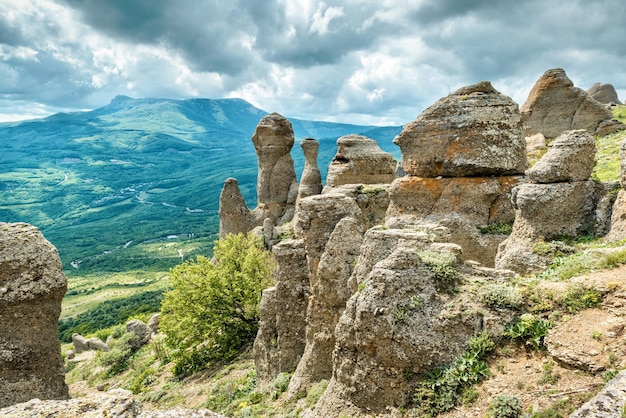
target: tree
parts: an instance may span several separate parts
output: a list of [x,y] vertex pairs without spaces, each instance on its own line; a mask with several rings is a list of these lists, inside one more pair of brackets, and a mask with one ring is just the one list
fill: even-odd
[[213,261],[200,255],[193,261],[184,263],[172,269],[169,276],[174,288],[165,294],[161,309],[160,329],[167,335],[166,342],[171,348],[176,348],[174,374],[186,375],[203,368],[212,361],[232,358],[243,346],[254,338],[258,329],[259,307],[262,290],[272,285],[271,273],[273,266],[273,260],[270,252],[264,249],[260,239],[250,234],[228,235],[215,243]]

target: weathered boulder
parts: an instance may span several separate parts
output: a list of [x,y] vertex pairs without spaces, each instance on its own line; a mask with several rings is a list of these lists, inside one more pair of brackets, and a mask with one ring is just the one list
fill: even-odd
[[[391,253],[381,261],[377,262],[359,289],[349,300],[336,328],[336,345],[333,357],[334,371],[329,385],[312,413],[317,417],[358,416],[393,412],[403,405],[414,389],[410,376],[426,372],[434,367],[450,363],[467,348],[467,341],[477,332],[484,330],[494,335],[501,333],[506,321],[512,318],[513,312],[494,315],[479,302],[479,298],[469,293],[444,293],[439,290],[444,284],[443,279],[431,270],[424,260],[425,254],[420,248],[426,245],[430,256],[454,257],[461,250],[453,244],[436,244],[430,248],[420,240],[406,242],[400,238]],[[389,249],[389,238],[370,242],[379,242]],[[374,250],[369,254],[380,254]]]
[[386,213],[390,202],[388,190],[391,184],[347,184],[331,188],[332,193],[344,195],[354,200],[361,211],[361,216],[360,220],[365,229],[384,223]]
[[572,414],[571,413],[570,418],[584,418],[588,417],[601,418],[620,418],[624,416],[623,412],[626,407],[626,370],[622,370],[612,379],[605,386],[601,391]]
[[56,248],[46,240],[36,227],[22,223],[0,223],[0,408],[34,398],[49,399],[67,399],[69,395],[64,379],[64,371],[58,334],[58,322],[61,310],[61,301],[67,289],[67,280],[63,272],[60,259]]
[[364,184],[391,183],[395,178],[396,162],[392,155],[380,149],[376,141],[362,135],[350,134],[337,139],[337,152],[330,164],[325,187],[334,187],[346,184]]
[[154,313],[149,319],[147,325],[150,330],[153,334],[157,334],[159,331],[160,317],[160,313]]
[[586,92],[594,99],[603,104],[621,104],[618,98],[617,92],[612,84],[604,83],[594,83]]
[[613,205],[610,225],[610,229],[605,238],[608,241],[618,241],[626,238],[626,191],[620,190],[617,195],[617,198]]
[[332,374],[332,353],[335,346],[335,327],[340,316],[344,311],[346,302],[352,293],[348,287],[348,281],[352,273],[353,267],[358,257],[363,237],[361,223],[353,218],[345,217],[338,222],[329,238],[320,261],[317,273],[311,283],[311,292],[307,312],[306,347],[298,366],[290,382],[289,389],[290,396],[305,394],[312,385],[324,379],[329,379]]
[[585,130],[576,130],[565,132],[549,144],[547,152],[533,167],[526,171],[526,175],[529,181],[535,183],[549,183],[579,181],[584,181],[590,178],[593,168],[595,160],[595,139]]
[[72,335],[72,341],[74,349],[74,352],[77,354],[90,350],[88,343],[88,339],[79,334],[76,333]]
[[107,352],[109,351],[109,348],[107,344],[100,339],[96,337],[92,337],[87,340],[87,344],[90,350],[93,350]]
[[140,402],[135,399],[130,391],[122,389],[113,389],[105,393],[98,393],[67,400],[51,400],[43,401],[39,399],[33,399],[23,403],[0,409],[0,416],[5,417],[35,418],[48,417],[99,417],[122,418],[164,418],[168,417],[175,418],[222,418],[223,416],[204,409],[188,409],[176,408],[168,410],[143,410]]
[[543,74],[533,87],[526,101],[521,108],[525,136],[530,136],[541,132],[548,139],[555,138],[565,131],[583,129],[594,135],[612,133],[624,128],[623,124],[613,121],[612,113],[600,103],[592,98],[583,90],[574,86],[572,81],[568,78],[563,69],[558,68],[548,70]]
[[261,304],[259,330],[254,347],[254,356],[258,379],[261,386],[270,383],[280,372],[293,373],[298,365],[306,344],[305,330],[308,299],[310,294],[308,268],[303,240],[287,239],[272,247],[272,251],[276,259],[277,265],[274,275],[276,282],[276,287],[264,291]]
[[275,112],[262,118],[257,126],[252,138],[256,150],[258,161],[258,175],[257,184],[258,206],[253,212],[259,226],[267,218],[272,219],[274,225],[279,225],[293,218],[294,207],[298,192],[294,163],[290,153],[294,143],[294,135],[291,123],[284,117]]
[[130,342],[132,349],[138,349],[149,342],[151,337],[152,333],[149,327],[142,321],[137,319],[133,319],[126,323],[126,328],[127,332],[131,332],[137,337],[130,340],[132,341]]
[[235,234],[242,233],[246,233],[252,230],[256,225],[255,219],[246,205],[243,197],[239,189],[237,180],[233,178],[228,178],[225,182],[220,195],[219,212],[219,236],[221,238],[230,233]]
[[458,90],[429,107],[414,121],[406,125],[394,141],[402,150],[402,167],[407,174],[423,177],[462,177],[522,174],[527,167],[525,143],[522,133],[522,123],[518,106],[513,100],[494,89],[489,82],[485,81]]
[[314,195],[320,194],[322,190],[322,185],[321,174],[317,162],[319,143],[318,141],[312,138],[305,138],[300,144],[305,158],[305,162],[298,191],[298,202],[303,198]]
[[533,252],[534,245],[540,241],[549,241],[558,236],[566,236],[575,237],[585,233],[589,233],[594,224],[595,205],[597,192],[595,183],[589,180],[566,183],[536,184],[530,183],[521,185],[513,189],[513,200],[516,206],[516,215],[511,235],[499,246],[495,264],[497,268],[514,270],[519,273],[523,274],[541,270],[547,266],[549,259]]

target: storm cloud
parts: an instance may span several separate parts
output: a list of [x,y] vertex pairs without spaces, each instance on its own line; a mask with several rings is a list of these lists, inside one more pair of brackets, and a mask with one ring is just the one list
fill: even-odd
[[586,89],[596,82],[613,83],[621,99],[626,98],[626,5],[622,0],[570,1],[548,0],[482,0],[462,2],[451,0],[326,0],[175,0],[3,0],[0,4],[0,120],[40,116],[56,111],[94,108],[106,104],[117,94],[139,97],[241,97],[268,111],[277,111],[292,117],[359,123],[402,124],[414,119],[425,107],[459,87],[486,80],[521,104],[538,77],[548,68],[563,67],[576,85]]

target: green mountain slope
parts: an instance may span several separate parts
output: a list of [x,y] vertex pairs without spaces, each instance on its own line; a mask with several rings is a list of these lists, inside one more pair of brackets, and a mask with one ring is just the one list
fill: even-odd
[[[83,271],[122,271],[139,268],[163,269],[180,262],[179,253],[163,250],[170,242],[184,242],[186,256],[207,251],[218,231],[218,213],[219,194],[224,180],[229,177],[236,177],[249,207],[256,204],[257,161],[251,137],[258,122],[267,113],[240,99],[208,100],[133,99],[119,95],[108,105],[92,111],[58,114],[39,120],[0,124],[0,220],[6,222],[27,222],[40,227],[45,235],[59,250],[65,268],[72,271],[71,264]],[[378,140],[382,148],[400,156],[391,139],[400,131],[399,127],[384,128],[291,119],[298,142],[306,136],[320,139],[320,169],[325,172],[336,150],[336,138],[349,133],[362,133]],[[298,175],[302,170],[304,158],[297,144],[292,152]]]

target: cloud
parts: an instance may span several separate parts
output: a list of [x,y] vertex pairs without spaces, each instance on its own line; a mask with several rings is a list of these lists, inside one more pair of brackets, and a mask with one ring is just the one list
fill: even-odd
[[[0,4],[0,100],[0,113],[15,114],[15,110],[2,108],[13,100],[28,115],[64,109],[82,109],[104,105],[117,94],[139,97],[241,97],[268,111],[278,111],[292,117],[355,122],[403,124],[416,117],[424,108],[459,87],[489,79],[497,89],[522,103],[535,81],[548,68],[563,67],[575,84],[585,89],[597,82],[611,82],[623,100],[626,93],[626,4],[621,0],[525,0],[481,0],[462,2],[451,0],[236,0],[178,0],[3,0]],[[28,113],[27,104],[32,102],[34,111]]]

